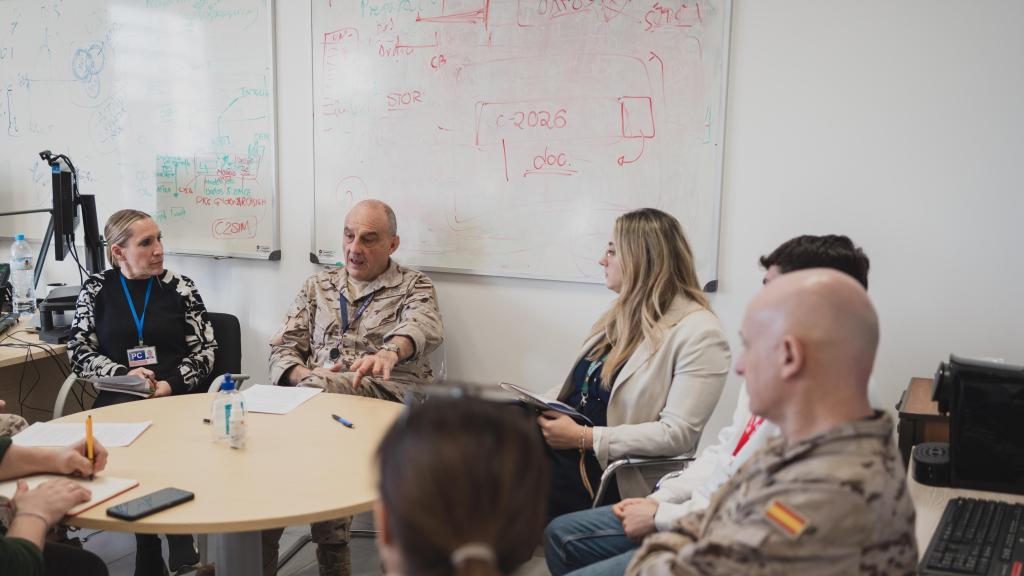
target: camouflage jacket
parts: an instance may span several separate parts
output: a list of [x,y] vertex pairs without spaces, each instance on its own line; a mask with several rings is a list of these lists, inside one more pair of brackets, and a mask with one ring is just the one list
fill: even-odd
[[[28,427],[27,421],[19,415],[0,413],[0,439],[13,436],[24,429]],[[9,505],[10,499],[0,495],[0,532],[4,532],[9,525],[13,515]]]
[[654,534],[646,539],[627,569],[628,575],[665,576],[728,574],[785,575],[914,574],[917,557],[914,528],[915,514],[907,489],[902,460],[892,441],[892,420],[887,414],[877,413],[873,418],[846,424],[787,447],[783,438],[773,439],[764,449],[752,457],[713,497],[708,509],[679,518],[672,532]]
[[[424,383],[434,379],[428,355],[442,343],[442,323],[434,288],[429,278],[420,272],[401,266],[392,261],[386,271],[366,286],[359,298],[350,293],[347,271],[343,267],[317,273],[308,278],[287,313],[283,329],[271,339],[270,378],[271,384],[282,384],[282,377],[292,366],[301,365],[309,368],[326,367],[339,363],[347,365],[364,356],[375,354],[388,339],[398,335],[410,338],[416,347],[413,356],[396,365],[392,373],[392,381],[409,384]],[[350,329],[343,335],[339,297],[344,297],[347,302]],[[331,359],[331,351],[336,348],[341,352],[337,358]],[[359,313],[367,298],[372,298],[368,305]],[[330,392],[329,382],[322,385]]]
[[27,421],[19,415],[3,413],[4,414],[0,414],[0,437],[6,437],[13,436],[29,426],[28,425]]

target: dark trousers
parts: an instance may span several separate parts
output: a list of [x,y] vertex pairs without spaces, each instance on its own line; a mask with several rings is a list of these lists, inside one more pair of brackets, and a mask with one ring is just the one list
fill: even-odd
[[84,576],[108,576],[108,570],[106,564],[92,552],[70,545],[46,542],[43,549],[44,567],[44,575],[49,576],[67,576],[71,575]]
[[[554,450],[548,446],[547,450],[552,472],[552,484],[549,498],[548,517],[549,521],[564,514],[590,508],[593,504],[593,500],[583,483],[580,471],[580,454],[578,449]],[[586,451],[584,455],[585,470],[593,491],[597,492],[603,471],[592,451]],[[616,503],[620,500],[617,483],[611,482],[600,504]]]

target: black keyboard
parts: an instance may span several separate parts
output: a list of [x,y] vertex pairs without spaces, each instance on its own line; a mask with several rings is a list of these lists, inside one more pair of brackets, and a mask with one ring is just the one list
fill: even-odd
[[919,566],[919,573],[933,575],[968,574],[1010,576],[1024,576],[1024,504],[1013,504],[997,501],[962,498],[956,498],[949,501],[940,522],[933,535],[927,551]]

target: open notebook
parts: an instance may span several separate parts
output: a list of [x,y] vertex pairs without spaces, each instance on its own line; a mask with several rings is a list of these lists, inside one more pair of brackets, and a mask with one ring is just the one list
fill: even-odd
[[[89,501],[80,504],[70,509],[66,516],[74,516],[137,486],[139,481],[106,476],[96,476],[93,480],[74,478],[69,478],[79,483],[91,491],[92,497]],[[46,480],[69,477],[49,474],[31,476],[21,479],[27,482],[29,489],[33,489]],[[17,480],[12,480],[0,483],[0,497],[13,498],[17,487]]]

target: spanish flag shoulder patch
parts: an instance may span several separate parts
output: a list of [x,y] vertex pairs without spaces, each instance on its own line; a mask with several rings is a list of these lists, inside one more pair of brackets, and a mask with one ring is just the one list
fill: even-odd
[[764,510],[763,515],[774,527],[790,538],[795,539],[799,537],[807,527],[809,521],[790,507],[776,499],[771,501]]

